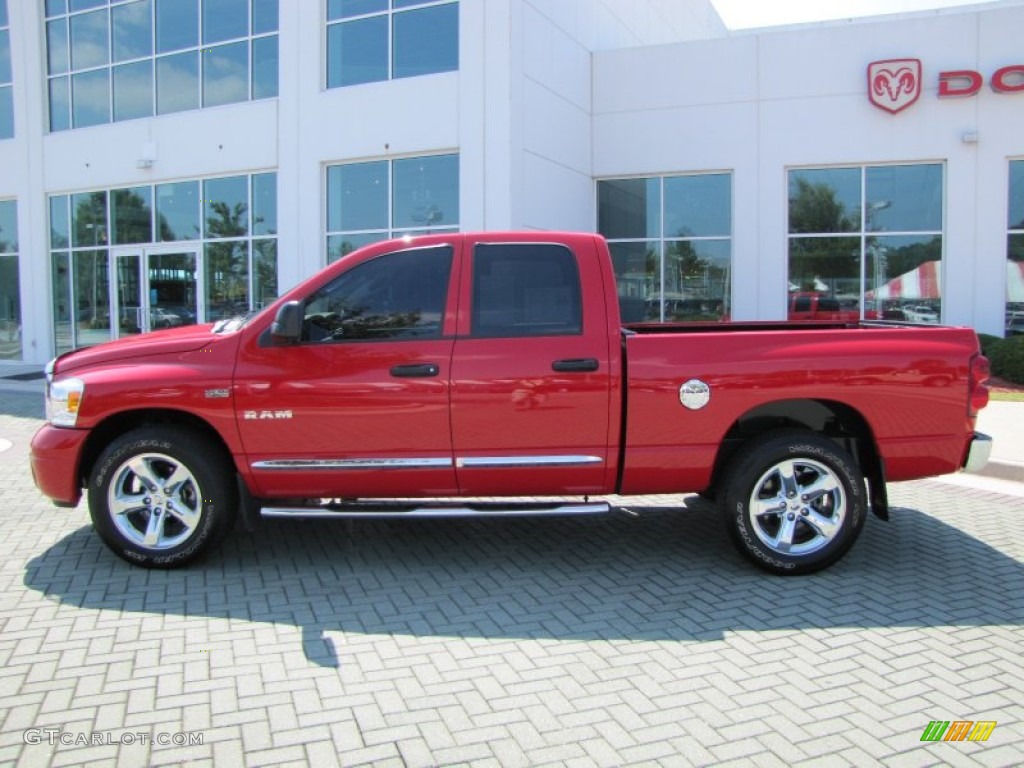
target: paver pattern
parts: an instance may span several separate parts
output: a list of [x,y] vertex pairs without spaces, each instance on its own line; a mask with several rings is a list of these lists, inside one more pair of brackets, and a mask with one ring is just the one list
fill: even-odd
[[[269,521],[253,534],[237,528],[221,551],[188,571],[160,572],[135,569],[112,556],[91,532],[86,509],[56,510],[35,490],[26,454],[43,409],[38,393],[0,392],[0,437],[13,445],[0,453],[0,525],[7,554],[0,562],[0,765],[97,765],[537,766],[694,765],[1015,766],[1024,762],[1024,497],[929,481],[892,485],[893,521],[870,520],[856,548],[835,567],[811,577],[783,578],[762,574],[736,555],[713,508],[694,496],[615,500],[632,512],[597,518],[326,523]],[[931,720],[997,721],[988,742],[920,742]]]

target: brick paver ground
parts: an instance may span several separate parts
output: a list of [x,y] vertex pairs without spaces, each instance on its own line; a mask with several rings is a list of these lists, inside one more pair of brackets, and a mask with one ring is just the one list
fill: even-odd
[[[777,578],[757,572],[734,552],[713,509],[694,498],[620,501],[636,513],[584,519],[325,523],[269,522],[253,535],[237,529],[221,552],[189,570],[166,573],[134,569],[108,553],[90,530],[86,509],[57,510],[37,493],[30,478],[26,447],[42,413],[39,394],[0,392],[0,524],[7,556],[0,560],[0,765],[281,765],[478,766],[749,765],[1014,766],[1024,762],[1024,497],[930,481],[892,485],[893,522],[870,521],[853,552],[833,568],[808,578]],[[987,743],[919,741],[931,720],[997,721]]]

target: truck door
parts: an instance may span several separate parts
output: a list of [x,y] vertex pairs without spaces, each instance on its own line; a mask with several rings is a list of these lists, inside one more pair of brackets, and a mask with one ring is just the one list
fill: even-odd
[[455,245],[442,244],[383,253],[355,264],[305,299],[303,331],[299,343],[285,347],[269,344],[266,334],[241,348],[235,380],[237,422],[252,474],[262,493],[269,496],[344,497],[450,495],[456,492],[449,417],[449,379],[454,330]]
[[461,295],[468,298],[468,312],[460,307],[459,328],[452,365],[452,428],[457,477],[461,493],[475,495],[586,494],[604,491],[605,470],[609,463],[610,341],[599,274],[593,264],[582,271],[575,252],[563,244],[520,241],[512,243],[477,241],[466,252]]

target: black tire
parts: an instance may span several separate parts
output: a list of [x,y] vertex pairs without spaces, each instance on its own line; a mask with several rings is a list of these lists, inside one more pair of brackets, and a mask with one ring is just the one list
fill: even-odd
[[764,570],[781,575],[807,574],[825,568],[840,559],[856,541],[866,520],[868,504],[864,478],[851,455],[831,440],[811,432],[798,430],[779,430],[755,438],[740,448],[724,473],[722,510],[730,536],[741,553]]
[[127,561],[144,567],[170,569],[191,563],[219,544],[232,527],[237,513],[237,493],[234,481],[235,473],[228,458],[205,437],[177,426],[156,425],[133,430],[115,439],[100,455],[89,478],[88,497],[90,513],[95,529],[106,545],[116,554]]

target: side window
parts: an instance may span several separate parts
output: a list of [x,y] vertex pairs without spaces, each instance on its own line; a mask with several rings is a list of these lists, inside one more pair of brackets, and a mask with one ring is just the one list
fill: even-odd
[[472,330],[473,337],[520,337],[581,334],[582,330],[582,306],[579,273],[574,254],[564,246],[553,244],[527,243],[523,244],[478,244],[474,251]]
[[304,314],[303,341],[316,342],[372,341],[440,338],[453,254],[451,246],[444,246],[385,254],[352,268],[321,289],[307,301]]

